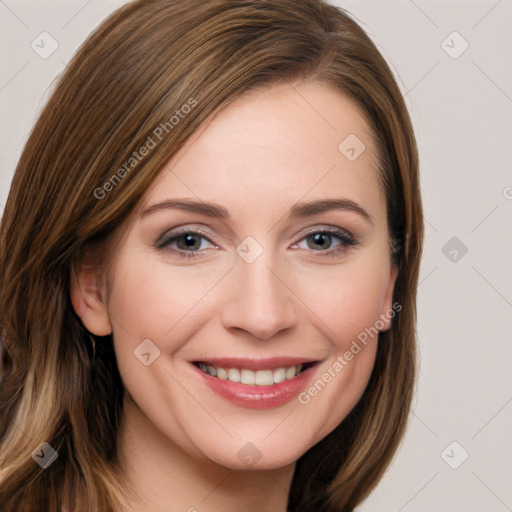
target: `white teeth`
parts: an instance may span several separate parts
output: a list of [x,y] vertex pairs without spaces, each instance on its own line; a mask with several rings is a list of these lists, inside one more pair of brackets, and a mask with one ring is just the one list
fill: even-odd
[[217,377],[221,379],[222,380],[227,380],[228,378],[228,374],[225,369],[221,368],[218,368],[217,371]]
[[260,386],[268,386],[274,384],[272,371],[270,370],[260,370],[256,372],[256,384]]
[[296,374],[296,367],[294,366],[286,369],[286,379],[290,379],[294,377]]
[[241,383],[248,385],[252,385],[256,384],[256,376],[254,372],[250,370],[244,369],[245,370],[241,370]]
[[288,380],[295,378],[301,372],[303,365],[292,366],[288,367],[283,367],[273,370],[262,370],[254,371],[247,369],[240,369],[233,368],[227,369],[220,367],[217,368],[201,362],[198,366],[204,372],[219,379],[247,385],[270,386]]
[[232,382],[236,382],[236,383],[240,382],[241,378],[240,372],[236,369],[230,369],[228,372],[228,379]]
[[284,368],[279,368],[273,372],[273,380],[276,384],[284,381],[285,379],[286,381],[286,372]]

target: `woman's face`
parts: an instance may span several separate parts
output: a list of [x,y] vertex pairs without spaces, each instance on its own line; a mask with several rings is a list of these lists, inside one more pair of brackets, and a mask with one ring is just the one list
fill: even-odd
[[290,464],[337,427],[360,399],[372,372],[378,340],[364,329],[388,329],[395,273],[390,263],[385,198],[378,182],[377,153],[367,124],[352,101],[322,84],[280,85],[242,97],[214,116],[168,164],[145,197],[139,212],[129,220],[118,240],[107,288],[107,308],[120,372],[128,395],[124,420],[137,413],[140,423],[156,428],[164,440],[198,460],[210,460],[232,469],[273,469]]

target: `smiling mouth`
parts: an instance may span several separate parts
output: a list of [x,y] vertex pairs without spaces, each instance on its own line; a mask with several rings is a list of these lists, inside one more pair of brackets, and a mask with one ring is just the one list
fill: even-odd
[[302,364],[287,366],[271,369],[252,370],[243,368],[229,368],[213,366],[203,362],[199,361],[194,363],[202,372],[218,379],[251,386],[271,386],[285,381],[292,380],[305,371],[316,364],[316,362],[310,362]]

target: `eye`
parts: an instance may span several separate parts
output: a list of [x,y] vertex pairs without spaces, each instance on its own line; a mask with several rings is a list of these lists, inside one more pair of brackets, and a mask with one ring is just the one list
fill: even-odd
[[207,244],[214,245],[213,242],[200,231],[188,228],[178,231],[173,231],[165,234],[155,243],[155,247],[160,250],[169,249],[181,257],[195,257],[209,247]]
[[[308,249],[318,253],[319,256],[334,256],[346,251],[348,247],[357,245],[356,240],[345,230],[337,228],[330,228],[320,229],[316,228],[313,230],[308,232],[305,237],[301,238],[299,243],[295,243],[293,247],[298,247],[302,249]],[[300,244],[306,242],[306,247],[300,245]]]
[[[292,248],[296,248],[311,250],[319,256],[335,256],[347,250],[351,246],[357,245],[356,240],[345,230],[338,228],[326,228],[322,229],[316,228],[311,230],[297,242],[292,245]],[[199,229],[192,229],[188,227],[166,233],[154,244],[155,248],[159,250],[168,250],[180,257],[198,257],[210,247],[219,248],[210,239],[206,234]],[[299,245],[306,242],[306,247]]]

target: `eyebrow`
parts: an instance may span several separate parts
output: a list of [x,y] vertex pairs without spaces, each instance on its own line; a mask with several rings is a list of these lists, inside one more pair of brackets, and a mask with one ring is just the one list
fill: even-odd
[[[346,198],[329,198],[331,199],[315,200],[301,203],[297,203],[291,208],[288,216],[293,219],[305,218],[329,211],[335,210],[350,211],[358,214],[371,224],[373,224],[372,218],[366,210],[355,202]],[[230,214],[226,208],[218,204],[211,202],[199,201],[188,199],[168,199],[161,202],[151,205],[142,213],[141,218],[156,212],[169,209],[177,209],[202,214],[213,218],[226,219],[230,219]]]

